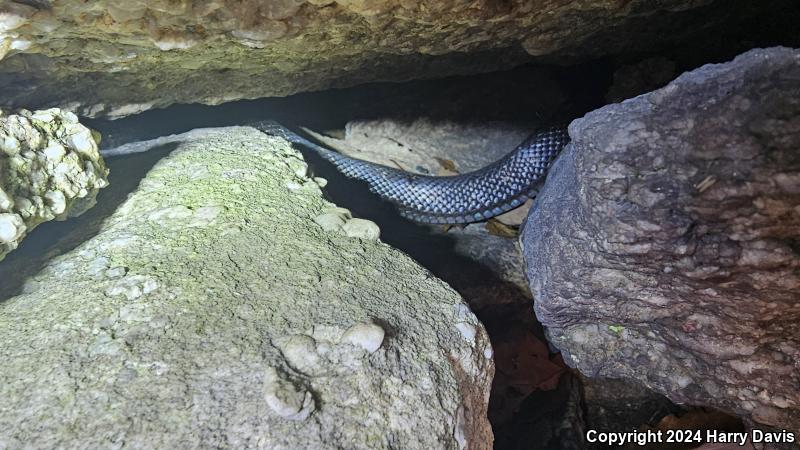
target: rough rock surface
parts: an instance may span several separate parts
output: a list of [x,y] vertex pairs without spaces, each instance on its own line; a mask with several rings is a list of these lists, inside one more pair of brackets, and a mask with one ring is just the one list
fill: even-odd
[[99,189],[106,186],[108,172],[98,151],[98,146],[90,130],[79,123],[75,114],[55,109],[31,112],[24,110],[17,114],[4,116],[0,110],[0,262],[9,251],[15,250],[26,234],[43,222],[55,219],[60,220],[79,214],[92,205]]
[[669,41],[687,41],[712,32],[714,23],[728,19],[729,2],[706,0],[607,0],[603,2],[463,0],[272,0],[268,1],[244,0],[100,0],[6,1],[0,4],[0,86],[4,86],[0,103],[35,107],[57,105],[73,108],[83,115],[121,116],[178,102],[216,103],[382,80],[399,80],[498,70],[549,55],[591,57],[622,51],[636,51]]
[[588,375],[635,379],[681,403],[708,405],[739,414],[760,423],[800,431],[800,257],[797,240],[800,218],[800,51],[786,48],[752,50],[725,64],[706,66],[683,75],[660,90],[594,111],[569,125],[573,140],[554,166],[526,224],[522,238],[537,315],[547,329],[552,343],[562,350],[567,361]]
[[172,141],[176,149],[150,171],[139,187],[104,223],[99,233],[28,280],[21,294],[0,304],[0,399],[0,447],[244,448],[491,448],[492,436],[486,416],[489,387],[493,372],[492,351],[482,326],[454,291],[401,253],[375,239],[375,227],[360,219],[361,238],[347,236],[343,225],[325,230],[314,220],[324,214],[338,216],[347,226],[352,217],[323,200],[318,185],[306,176],[307,165],[288,144],[248,127],[197,130]]

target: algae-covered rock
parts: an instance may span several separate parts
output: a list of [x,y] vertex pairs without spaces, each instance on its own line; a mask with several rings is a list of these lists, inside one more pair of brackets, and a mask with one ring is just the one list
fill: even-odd
[[92,205],[99,189],[106,186],[108,172],[98,151],[98,147],[91,130],[80,124],[74,114],[56,109],[32,112],[24,110],[18,114],[5,116],[0,113],[0,261],[9,252],[16,248],[27,233],[42,222],[55,219],[62,220],[71,215],[78,215]]
[[264,448],[277,449],[326,448],[489,449],[493,437],[485,414],[493,370],[492,352],[484,329],[454,291],[402,253],[373,238],[349,237],[339,226],[326,230],[314,219],[328,212],[350,221],[351,214],[323,200],[318,184],[308,177],[302,157],[285,142],[247,127],[197,130],[171,140],[176,149],[156,165],[95,236],[55,260],[27,282],[21,294],[0,304],[0,446],[51,448]]

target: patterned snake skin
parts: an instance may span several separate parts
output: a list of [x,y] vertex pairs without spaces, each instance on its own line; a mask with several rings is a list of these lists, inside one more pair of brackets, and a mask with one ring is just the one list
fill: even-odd
[[352,158],[322,147],[292,132],[280,124],[268,120],[253,125],[267,134],[280,137],[313,150],[336,167],[346,176],[367,182],[370,190],[386,200],[396,205],[401,215],[413,221],[425,223],[456,224],[483,221],[521,205],[527,199],[536,196],[538,183],[562,148],[570,141],[565,127],[554,127],[535,133],[502,159],[479,170],[455,176],[423,176]]

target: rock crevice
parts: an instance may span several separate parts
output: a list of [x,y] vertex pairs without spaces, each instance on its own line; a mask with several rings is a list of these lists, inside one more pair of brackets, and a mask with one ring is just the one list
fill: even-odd
[[658,91],[596,110],[569,125],[572,142],[555,164],[525,227],[523,241],[537,315],[569,362],[589,375],[636,379],[680,403],[709,405],[740,414],[759,423],[800,430],[800,327],[800,259],[795,242],[800,223],[800,52],[786,48],[750,51],[725,64],[709,65],[685,74]]

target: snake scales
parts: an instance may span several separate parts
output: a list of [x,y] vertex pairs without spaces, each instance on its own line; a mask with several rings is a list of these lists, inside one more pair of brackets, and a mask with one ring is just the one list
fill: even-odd
[[476,171],[455,176],[428,176],[413,174],[381,165],[352,158],[320,146],[302,137],[276,122],[264,121],[254,125],[263,132],[309,148],[331,163],[346,176],[365,181],[371,190],[382,198],[396,205],[401,215],[415,222],[451,224],[476,222],[485,220],[519,206],[527,199],[536,195],[538,183],[562,148],[570,141],[565,127],[552,127],[533,134],[500,160]]

